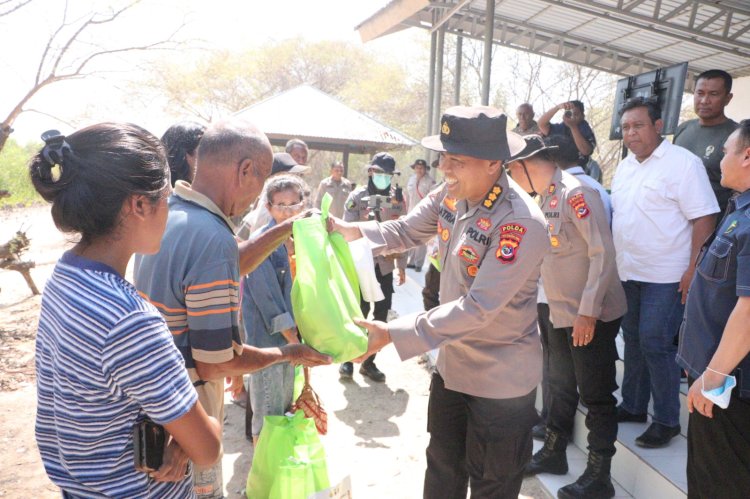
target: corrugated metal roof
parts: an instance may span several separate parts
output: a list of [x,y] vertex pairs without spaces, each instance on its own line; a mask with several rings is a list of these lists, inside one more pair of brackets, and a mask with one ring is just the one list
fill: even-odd
[[396,130],[347,106],[337,99],[309,85],[302,85],[276,95],[235,113],[235,116],[248,120],[257,126],[274,142],[285,141],[291,138],[300,138],[308,143],[310,147],[318,149],[339,150],[347,149],[352,152],[373,152],[377,150],[410,147],[418,144],[415,140]]
[[[714,68],[724,69],[736,77],[750,75],[750,0],[498,0],[495,9],[495,43],[623,75],[627,75],[687,61],[692,75]],[[475,0],[462,5],[461,0],[430,1],[426,6],[424,0],[393,0],[378,12],[379,32],[370,28],[371,18],[357,26],[365,41],[401,29],[414,26],[429,29],[441,24],[450,32],[481,39],[484,35],[486,0]],[[396,13],[396,6],[399,12],[414,12],[405,17]]]

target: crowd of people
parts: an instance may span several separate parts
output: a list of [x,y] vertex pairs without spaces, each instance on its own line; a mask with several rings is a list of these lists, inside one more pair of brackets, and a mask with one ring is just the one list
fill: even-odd
[[[176,123],[160,140],[136,125],[103,122],[66,136],[51,130],[29,168],[34,187],[52,204],[52,216],[59,230],[80,235],[79,242],[62,256],[44,290],[37,342],[38,408],[36,434],[44,466],[65,497],[222,497],[221,438],[226,382],[237,401],[248,392],[252,440],[257,441],[265,416],[284,414],[293,403],[294,365],[328,365],[332,359],[304,345],[296,328],[290,293],[296,270],[291,225],[331,196],[329,227],[349,241],[367,237],[375,257],[373,270],[384,298],[372,304],[362,299],[359,325],[368,331],[368,350],[357,360],[360,374],[380,383],[387,377],[374,363],[376,353],[392,342],[402,361],[439,348],[430,386],[424,498],[484,497],[517,498],[524,475],[568,473],[566,450],[579,400],[587,407],[588,462],[582,475],[556,492],[559,498],[613,498],[611,470],[619,424],[647,421],[649,400],[653,403],[651,423],[635,444],[650,448],[666,446],[679,432],[679,377],[684,369],[689,382],[688,483],[690,497],[744,497],[750,488],[750,388],[741,373],[750,366],[750,344],[743,330],[750,313],[750,285],[741,264],[750,247],[750,120],[736,124],[723,113],[732,96],[730,75],[715,69],[697,76],[694,103],[697,119],[681,124],[673,144],[662,137],[661,110],[655,101],[634,97],[619,110],[627,156],[617,166],[610,194],[600,185],[601,171],[591,157],[597,143],[579,100],[555,105],[536,120],[530,103],[517,108],[518,126],[507,132],[508,117],[494,108],[457,106],[445,110],[438,135],[423,138],[422,146],[439,154],[435,163],[414,159],[405,193],[393,180],[399,173],[394,156],[381,151],[365,165],[367,184],[354,188],[337,161],[314,193],[305,181],[309,152],[306,143],[295,138],[276,154],[262,131],[247,122],[229,118],[205,126],[190,122]],[[388,320],[395,286],[406,280],[406,268],[425,268],[425,311]],[[165,447],[158,466],[134,466],[144,449],[132,433],[144,420],[164,428]],[[625,345],[622,402],[616,402],[616,337],[621,329]],[[135,254],[134,284],[125,281],[125,268]],[[534,407],[539,384],[544,392],[541,420]],[[338,366],[342,378],[353,377],[352,361]],[[444,178],[437,186],[430,169],[438,168]],[[532,436],[545,442],[532,456]],[[562,110],[562,122],[550,122]]]

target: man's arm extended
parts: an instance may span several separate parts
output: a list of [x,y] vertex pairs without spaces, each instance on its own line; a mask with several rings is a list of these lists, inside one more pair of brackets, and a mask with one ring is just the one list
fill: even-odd
[[259,348],[247,345],[243,345],[242,355],[235,355],[232,360],[221,363],[208,363],[195,360],[196,370],[200,378],[204,380],[219,379],[226,377],[238,376],[256,371],[281,362],[290,362],[295,365],[299,364],[309,367],[328,364],[332,361],[331,357],[318,352],[306,345],[298,344],[288,344],[281,347]]

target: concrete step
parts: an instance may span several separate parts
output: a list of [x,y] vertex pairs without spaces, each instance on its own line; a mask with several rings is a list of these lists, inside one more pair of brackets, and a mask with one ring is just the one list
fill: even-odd
[[[623,423],[619,425],[616,447],[617,451],[613,459],[612,468],[612,476],[616,491],[616,497],[631,497],[641,499],[658,499],[685,498],[687,494],[686,467],[687,457],[687,416],[686,401],[687,383],[681,385],[681,422],[682,434],[674,438],[667,447],[660,449],[645,449],[635,445],[635,439],[647,429],[649,423]],[[579,406],[575,419],[573,440],[567,451],[570,472],[564,476],[557,476],[545,474],[538,475],[539,480],[551,495],[556,496],[558,488],[575,481],[585,468],[586,463],[588,430],[585,425],[586,407]],[[617,361],[617,382],[621,385],[623,368],[622,361]],[[622,358],[624,344],[618,336],[618,349]],[[537,409],[541,411],[541,389],[537,396]],[[534,450],[541,448],[541,442],[535,442]],[[615,394],[620,399],[619,389]]]

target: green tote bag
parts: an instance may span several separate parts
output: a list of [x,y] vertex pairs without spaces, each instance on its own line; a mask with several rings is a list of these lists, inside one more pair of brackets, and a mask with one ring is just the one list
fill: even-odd
[[247,499],[294,499],[305,498],[309,495],[325,489],[330,486],[324,449],[321,443],[313,420],[306,418],[302,411],[298,411],[292,416],[265,416],[263,425],[253,457],[252,466],[247,479],[246,494]]
[[331,201],[330,195],[326,194],[322,201],[320,217],[310,217],[293,222],[293,232],[296,260],[296,277],[293,284],[291,297],[295,319],[302,338],[309,345],[320,352],[331,356],[336,363],[347,362],[366,353],[368,343],[365,331],[353,322],[353,318],[362,318],[360,304],[359,285],[355,266],[347,243],[341,234],[327,232],[326,221]]

